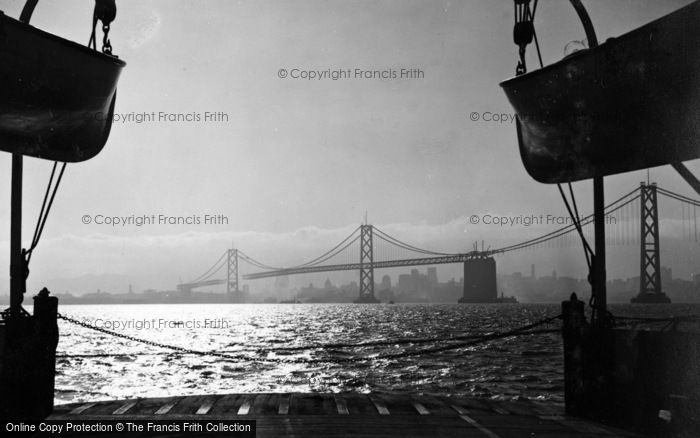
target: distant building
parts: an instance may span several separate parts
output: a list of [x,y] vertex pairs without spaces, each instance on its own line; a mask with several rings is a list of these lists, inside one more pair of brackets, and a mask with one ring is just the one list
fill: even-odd
[[700,274],[693,274],[692,279],[694,284],[696,285],[700,285]]
[[662,266],[660,270],[661,284],[662,289],[666,283],[667,284],[670,285],[673,279],[672,274],[672,270],[671,268]]
[[433,267],[428,267],[427,272],[428,281],[430,285],[434,286],[438,284],[437,268]]
[[392,287],[391,278],[389,275],[384,275],[381,282],[380,289],[383,290],[391,290]]
[[276,289],[287,289],[289,286],[289,277],[285,275],[286,276],[281,276],[275,277],[275,280],[274,285]]

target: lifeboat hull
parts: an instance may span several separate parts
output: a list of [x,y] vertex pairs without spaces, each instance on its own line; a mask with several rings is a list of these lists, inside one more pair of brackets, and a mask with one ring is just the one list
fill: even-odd
[[109,56],[35,28],[0,13],[0,105],[0,150],[45,159],[66,162],[78,162],[90,159],[101,151],[109,136],[115,103],[117,82],[125,63],[117,58]]
[[562,183],[621,173],[693,159],[700,157],[700,23],[700,1],[690,5],[615,39],[611,39],[595,48],[578,52],[550,66],[506,81],[501,84],[518,117],[519,148],[525,168],[535,180],[545,183]]

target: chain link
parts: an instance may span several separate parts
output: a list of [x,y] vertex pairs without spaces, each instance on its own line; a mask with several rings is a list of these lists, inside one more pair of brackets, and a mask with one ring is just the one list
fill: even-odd
[[[109,335],[152,346],[176,351],[181,353],[202,356],[211,356],[233,361],[242,361],[264,363],[285,363],[314,364],[343,363],[350,363],[380,360],[387,360],[442,352],[476,345],[485,342],[515,336],[537,334],[555,333],[559,329],[547,330],[531,330],[536,327],[552,323],[561,318],[561,315],[543,319],[534,323],[504,332],[487,334],[467,342],[453,343],[446,345],[418,350],[364,357],[351,357],[322,359],[302,358],[291,358],[287,359],[277,358],[253,358],[245,356],[236,356],[226,353],[214,351],[204,351],[161,343],[119,333],[86,323],[59,313],[58,318],[83,327]],[[312,346],[307,349],[327,348],[331,346]],[[329,353],[333,353],[337,350],[325,349]],[[365,345],[359,344],[355,347],[361,347]]]
[[102,28],[104,36],[103,37],[103,43],[102,52],[105,54],[112,56],[112,48],[111,43],[108,37],[109,32],[110,30],[110,26],[109,24],[105,24]]
[[63,315],[59,313],[58,318],[83,327],[109,335],[128,340],[141,343],[152,346],[177,351],[182,353],[203,356],[213,356],[236,361],[264,361],[263,359],[251,358],[243,356],[242,357],[214,351],[204,351],[157,342],[120,333],[112,331]]

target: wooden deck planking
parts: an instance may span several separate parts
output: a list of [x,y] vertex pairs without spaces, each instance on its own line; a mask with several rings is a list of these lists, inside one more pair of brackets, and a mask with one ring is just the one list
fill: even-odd
[[78,415],[82,414],[86,410],[91,408],[97,404],[96,402],[92,402],[90,403],[85,403],[78,406],[69,412],[70,415]]
[[169,403],[173,403],[174,399],[173,397],[161,397],[157,398],[142,398],[138,399],[136,405],[129,410],[128,413],[130,415],[137,413],[145,415],[155,415],[155,413],[165,405]]
[[384,401],[381,396],[375,395],[374,396],[370,396],[369,399],[375,407],[379,415],[390,415],[390,413]]
[[340,395],[334,395],[334,400],[336,404],[337,413],[340,415],[349,415],[349,411],[347,405],[347,403],[344,397]]
[[[545,405],[545,410],[538,404],[526,401],[514,402],[458,397],[377,393],[367,394],[346,393],[340,394],[308,393],[278,394],[249,394],[208,395],[164,398],[120,400],[59,405],[50,419],[125,419],[181,419],[232,418],[257,420],[257,437],[274,436],[309,436],[316,437],[359,436],[456,436],[490,438],[513,438],[528,435],[559,437],[584,437],[637,436],[601,425],[564,415],[563,409]],[[556,415],[543,415],[542,412],[556,412]]]
[[363,394],[354,394],[350,393],[348,394],[343,394],[343,398],[345,399],[346,405],[349,415],[359,415],[368,417],[379,416],[376,408],[372,402]]
[[[535,416],[505,415],[495,413],[483,414],[476,413],[469,416],[482,427],[489,430],[501,438],[520,438],[525,430],[536,431],[538,435],[549,435],[554,437],[575,436],[582,436],[576,434],[578,432],[566,428],[559,423],[551,421],[545,421]],[[590,436],[585,433],[583,436]]]
[[112,413],[112,415],[122,415],[126,413],[131,409],[137,404],[138,400],[130,400],[121,405],[121,406]]
[[279,412],[279,406],[282,395],[278,394],[260,394],[255,397],[251,410],[251,414],[256,416],[267,415],[277,415]]
[[413,406],[419,414],[420,415],[430,415],[430,411],[421,403],[417,401],[413,400],[412,403]]
[[177,400],[173,400],[165,403],[157,409],[154,415],[166,415],[170,413],[170,412],[174,407],[177,403]]
[[425,408],[429,410],[431,415],[443,416],[446,415],[455,415],[455,410],[446,402],[450,399],[443,400],[435,396],[429,395],[422,395],[424,396],[413,397],[414,400],[420,402]]
[[[399,394],[371,394],[370,398],[375,405],[375,407],[380,415],[415,415],[417,414],[416,408],[412,405],[413,400],[409,397]],[[385,408],[387,413],[382,414],[380,408]],[[378,402],[380,406],[376,406]]]
[[290,400],[291,396],[288,394],[282,394],[284,395],[280,395],[279,399],[278,412],[279,415],[285,415],[289,414]]
[[86,414],[95,415],[110,415],[114,412],[124,404],[125,400],[112,400],[108,401],[98,402],[80,413],[84,415]]
[[254,399],[254,395],[245,395],[241,397],[241,402],[237,411],[236,415],[243,416],[247,416],[250,412]]
[[399,436],[407,437],[474,438],[484,438],[483,433],[467,424],[457,417],[440,419],[442,421],[427,422],[423,421],[424,417],[418,415],[410,416],[377,416],[372,419],[358,417],[353,421],[348,421],[348,417],[338,415],[330,416],[307,415],[281,419],[280,417],[267,417],[257,420],[257,438],[275,438],[283,436],[330,438],[351,436],[356,437],[384,437],[389,438]]
[[185,397],[170,410],[170,414],[181,415],[194,415],[201,406],[214,396],[204,395],[197,396],[189,396]]
[[200,407],[199,407],[195,413],[197,415],[206,415],[211,409],[216,401],[216,397],[210,396],[212,397],[207,397]]
[[311,415],[316,414],[335,415],[338,413],[336,404],[331,394],[293,394],[291,398],[290,415]]
[[240,405],[241,401],[241,394],[230,394],[224,396],[220,398],[210,411],[208,415],[215,417],[228,417],[234,415],[237,411]]

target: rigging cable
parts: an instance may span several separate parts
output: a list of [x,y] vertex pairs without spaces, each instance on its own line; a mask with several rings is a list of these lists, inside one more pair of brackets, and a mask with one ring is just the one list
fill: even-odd
[[28,275],[28,267],[33,251],[37,246],[43,233],[44,228],[58,189],[64,173],[67,163],[63,163],[55,183],[52,188],[54,178],[58,164],[58,162],[54,162],[49,182],[47,186],[44,198],[30,247],[22,250],[25,260],[25,265],[26,275]]
[[571,183],[569,182],[570,193],[572,198],[573,210],[560,184],[557,184],[557,186],[567,210],[580,237],[583,245],[586,261],[589,271],[592,269],[592,259],[594,258],[594,254],[583,232],[579,215]]

